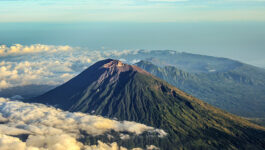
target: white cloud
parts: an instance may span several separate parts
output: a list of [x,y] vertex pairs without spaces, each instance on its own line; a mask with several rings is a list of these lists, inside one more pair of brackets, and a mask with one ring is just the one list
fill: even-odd
[[148,150],[159,150],[159,148],[153,145],[147,145],[146,148]]
[[0,91],[1,89],[2,88],[6,88],[11,87],[11,84],[10,84],[4,80],[1,80],[0,83]]
[[114,56],[128,55],[133,52],[129,50],[119,51],[93,51],[76,47],[63,46],[45,45],[38,44],[25,46],[17,44],[12,46],[8,47],[4,45],[0,45],[0,59],[1,57],[0,66],[0,90],[5,88],[34,84],[48,84],[57,85],[67,81],[82,71],[90,66],[93,62]]
[[0,45],[0,57],[11,55],[20,55],[25,54],[38,53],[45,52],[52,53],[60,51],[68,51],[73,49],[71,47],[66,45],[67,46],[61,46],[45,45],[37,44],[28,46],[24,46],[19,44],[15,44],[15,45],[8,47],[5,45]]
[[136,59],[134,59],[130,62],[133,64],[140,62],[142,60]]
[[5,135],[4,135],[0,133],[0,149],[3,150],[25,150],[26,148],[26,144],[17,138]]
[[[27,134],[31,134],[31,132],[24,129],[21,129],[14,127],[9,126],[2,124],[0,126],[0,130],[1,132],[0,133],[8,135],[16,135]],[[2,119],[4,123],[9,121],[7,118],[3,117]]]
[[[31,84],[59,84],[68,80],[76,73],[71,69],[72,63],[68,61],[64,62],[45,60],[46,59],[35,62],[36,61],[32,61],[10,62],[4,62],[6,61],[1,62],[0,69],[0,89],[16,86],[26,85]],[[61,77],[60,79],[60,75],[61,73]]]
[[[0,121],[4,123],[0,125],[0,148],[1,150],[7,147],[17,149],[19,146],[21,149],[30,148],[45,148],[53,150],[79,150],[80,148],[87,149],[95,149],[99,147],[111,148],[116,149],[120,148],[117,143],[107,144],[100,142],[96,145],[92,146],[88,145],[84,145],[77,140],[78,139],[85,135],[79,131],[84,131],[87,135],[95,136],[102,135],[110,131],[123,132],[128,132],[135,135],[140,135],[145,132],[154,133],[154,135],[158,134],[158,137],[163,137],[167,134],[162,130],[158,129],[134,122],[125,121],[121,122],[97,116],[80,113],[73,113],[64,111],[51,107],[40,104],[29,104],[21,102],[7,100],[9,99],[0,98]],[[16,138],[11,136],[19,135],[28,133],[29,137],[23,142]],[[120,139],[128,139],[129,137],[123,134],[122,133]]]
[[[118,51],[116,50],[89,50],[84,48],[76,47],[63,46],[43,45],[38,44],[25,46],[18,44],[13,46],[8,47],[4,45],[0,46],[3,51],[4,48],[4,53],[0,54],[0,90],[6,88],[34,84],[40,85],[46,84],[53,85],[57,85],[62,84],[89,67],[93,63],[100,60],[108,58],[119,59],[127,63],[136,63],[142,59],[139,54],[140,53],[143,55],[150,57],[150,50],[129,50],[127,49]],[[23,50],[25,49],[31,49],[29,50]],[[16,51],[18,53],[13,53]]]
[[30,147],[41,148],[46,148],[50,150],[81,150],[79,149],[83,147],[83,144],[79,142],[74,138],[69,135],[65,134],[62,134],[58,135],[50,135],[46,136],[40,135],[30,135],[27,140],[26,143],[26,145]]
[[122,147],[120,147],[116,144],[118,143],[107,144],[100,141],[98,141],[98,145],[86,146],[85,145],[85,150],[126,150],[126,148]]
[[65,73],[60,76],[60,77],[63,81],[64,79],[64,83],[65,82],[74,77],[74,75],[73,74]]

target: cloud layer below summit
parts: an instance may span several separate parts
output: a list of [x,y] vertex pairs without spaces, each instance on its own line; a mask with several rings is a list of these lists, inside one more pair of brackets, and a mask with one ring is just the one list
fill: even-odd
[[[136,135],[140,135],[144,132],[148,132],[156,134],[160,137],[166,136],[166,133],[162,130],[151,127],[138,123],[125,121],[121,122],[96,116],[80,113],[75,113],[67,112],[40,104],[29,104],[21,102],[7,100],[9,99],[0,98],[0,123],[1,121],[0,130],[0,149],[14,149],[18,150],[33,149],[38,149],[67,150],[73,150],[97,148],[105,147],[107,149],[113,148],[118,150],[119,146],[115,143],[109,144],[98,142],[98,145],[90,146],[92,145],[84,145],[76,139],[82,138],[83,135],[80,131],[92,136],[97,136],[107,133],[112,130],[118,132],[128,132]],[[21,135],[29,135],[27,139],[23,142],[16,136]],[[120,134],[122,140],[125,135],[124,134]],[[130,138],[130,136],[126,134],[126,138]]]
[[34,84],[44,84],[55,85],[63,83],[90,66],[93,62],[114,56],[118,57],[122,55],[136,52],[127,50],[121,51],[105,51],[101,52],[88,50],[77,47],[63,46],[41,45],[39,44],[27,46],[18,44],[8,47],[4,45],[0,46],[0,90],[4,88]]
[[[37,85],[58,85],[63,83],[67,81],[87,68],[95,62],[100,60],[109,58],[118,59],[126,63],[132,64],[136,63],[142,59],[138,56],[146,55],[143,57],[147,57],[156,56],[149,50],[115,50],[109,49],[91,50],[87,48],[79,47],[74,47],[66,45],[59,46],[51,45],[36,44],[30,45],[24,45],[17,44],[10,46],[0,45],[0,90],[2,89],[19,86],[30,85],[34,84]],[[262,64],[265,61],[260,60]],[[166,50],[165,53],[169,53]]]

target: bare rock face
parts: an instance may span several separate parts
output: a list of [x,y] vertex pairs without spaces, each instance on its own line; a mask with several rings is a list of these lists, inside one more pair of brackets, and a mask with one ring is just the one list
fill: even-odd
[[119,73],[122,72],[130,71],[134,71],[142,73],[149,74],[149,73],[144,70],[139,68],[139,67],[132,65],[125,64],[118,60],[107,59],[110,61],[108,62],[101,67],[108,69],[109,72],[113,73],[115,71]]
[[142,69],[139,68],[139,67],[132,65],[125,64],[118,60],[108,59],[107,59],[105,63],[100,67],[98,68],[102,68],[105,69],[104,73],[99,77],[98,82],[99,83],[100,83],[106,79],[110,77],[110,82],[114,82],[118,79],[120,74],[124,72],[129,72],[127,71],[133,72],[137,72],[139,73],[151,75],[151,74]]

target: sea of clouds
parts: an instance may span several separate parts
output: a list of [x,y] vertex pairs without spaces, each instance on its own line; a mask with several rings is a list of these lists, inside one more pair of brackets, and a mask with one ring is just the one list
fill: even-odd
[[0,90],[2,89],[19,86],[35,84],[39,85],[43,84],[56,85],[63,83],[75,76],[95,62],[104,59],[108,58],[112,58],[119,59],[127,63],[135,63],[140,60],[132,58],[130,60],[126,60],[123,56],[134,56],[141,50],[124,50],[120,51],[114,50],[90,50],[85,48],[65,46],[44,45],[38,44],[30,45],[28,46],[17,44],[11,46],[1,45],[0,46]]
[[[82,150],[103,149],[105,150],[112,149],[110,150],[127,149],[120,146],[115,142],[111,143],[105,143],[98,141],[97,145],[88,145],[81,143],[78,139],[82,138],[84,131],[86,135],[96,136],[106,134],[108,134],[111,130],[120,133],[120,140],[127,139],[131,136],[123,133],[126,132],[138,136],[144,133],[148,133],[161,138],[167,135],[162,129],[158,129],[134,122],[122,121],[122,122],[101,117],[102,116],[96,116],[80,113],[74,113],[61,110],[41,104],[31,104],[3,98],[0,98],[0,149],[3,150],[72,150]],[[147,145],[146,148],[152,149],[156,149],[155,145]],[[24,135],[28,135],[24,139],[18,138]],[[140,149],[139,147],[134,149]]]
[[[93,136],[108,135],[111,139],[110,130],[119,133],[119,140],[127,140],[132,135],[138,136],[147,133],[161,138],[167,135],[163,130],[158,129],[134,122],[124,121],[122,122],[105,118],[100,116],[96,116],[80,113],[74,113],[65,111],[41,104],[31,104],[12,100],[5,98],[0,98],[0,149],[3,150],[76,150],[86,150],[99,149],[110,150],[126,149],[115,142],[107,143],[99,141],[94,145],[87,145],[79,140],[87,136]],[[131,64],[140,61],[134,57],[129,60],[126,56],[134,56],[138,54],[140,50],[124,50],[120,51],[110,50],[91,50],[84,48],[67,46],[43,45],[39,44],[29,45],[24,45],[17,44],[10,46],[0,45],[0,90],[13,87],[35,84],[36,85],[57,85],[67,81],[97,61],[108,58],[118,59]],[[146,149],[158,149],[153,145],[146,145]],[[141,52],[147,53],[150,51],[145,51],[141,50]]]

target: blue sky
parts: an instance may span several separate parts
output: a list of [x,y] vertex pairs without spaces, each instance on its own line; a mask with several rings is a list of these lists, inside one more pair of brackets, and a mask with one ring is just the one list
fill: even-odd
[[114,22],[112,21],[147,22],[176,22],[199,21],[265,21],[265,0],[1,0],[0,3],[1,8],[0,11],[0,22],[81,22],[93,21],[91,22],[107,21]]

